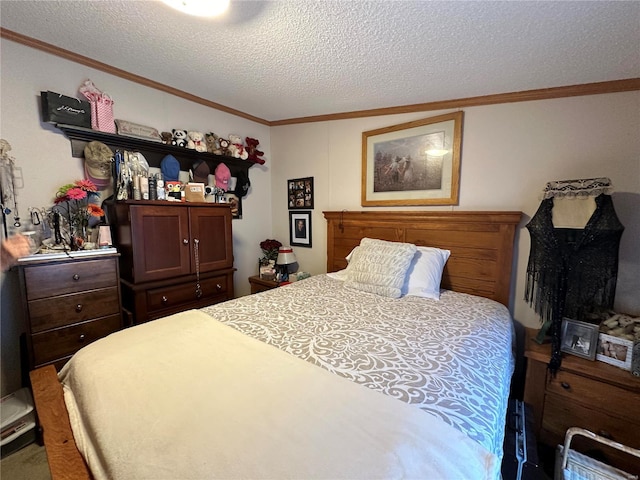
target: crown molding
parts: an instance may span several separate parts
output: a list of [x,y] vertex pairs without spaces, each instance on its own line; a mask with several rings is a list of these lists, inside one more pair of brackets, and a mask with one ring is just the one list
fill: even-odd
[[212,108],[221,111],[265,125],[270,125],[269,121],[246,113],[211,101],[141,76],[126,71],[79,54],[0,27],[0,37],[69,60],[142,85],[151,88]]
[[471,107],[560,98],[622,92],[640,90],[640,77],[628,79],[541,89],[472,97],[401,106],[374,109],[340,113],[287,119],[269,122],[271,126],[275,126],[326,121],[399,114],[427,111],[458,109],[466,107]]
[[640,78],[634,78],[601,82],[488,95],[408,105],[356,111],[269,121],[206,99],[98,61],[76,53],[0,27],[0,37],[22,44],[113,75],[175,96],[267,126],[279,126],[389,115],[427,111],[443,110],[499,104],[612,93],[640,90]]

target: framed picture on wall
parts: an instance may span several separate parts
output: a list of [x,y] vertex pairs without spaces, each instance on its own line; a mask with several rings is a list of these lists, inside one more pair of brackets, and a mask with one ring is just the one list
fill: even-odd
[[307,178],[291,179],[287,181],[288,189],[288,209],[314,209],[313,188],[313,177],[305,177]]
[[441,205],[457,205],[459,196],[460,169],[463,111],[453,113],[364,132],[362,139],[362,169],[361,206]]
[[295,246],[308,247],[312,247],[312,236],[311,211],[300,211],[298,212],[289,212],[290,234],[290,245]]

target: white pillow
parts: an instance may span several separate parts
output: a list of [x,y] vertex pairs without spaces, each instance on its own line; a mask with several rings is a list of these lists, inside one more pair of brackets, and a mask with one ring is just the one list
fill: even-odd
[[431,247],[425,247],[419,246],[408,270],[402,290],[402,295],[428,298],[439,300],[440,296],[440,285],[444,267],[450,255],[450,251]]
[[346,269],[345,285],[363,291],[393,298],[399,298],[406,274],[417,249],[415,245],[407,243],[393,242],[367,238],[362,238],[359,247],[352,252],[351,259]]
[[346,269],[345,269],[334,272],[328,272],[327,275],[328,276],[333,279],[341,281],[344,281],[347,277],[346,273]]
[[[335,272],[328,272],[327,275],[331,278],[337,280],[342,281],[346,280],[347,277],[346,272],[346,268]],[[354,251],[355,251],[360,247],[356,246],[351,251],[345,258],[348,264],[353,256]]]

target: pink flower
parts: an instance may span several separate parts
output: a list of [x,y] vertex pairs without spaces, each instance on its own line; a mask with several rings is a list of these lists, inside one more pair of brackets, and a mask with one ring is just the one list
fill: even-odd
[[78,187],[73,187],[75,188],[70,188],[66,193],[66,197],[71,200],[79,200],[83,199],[87,197],[87,191],[84,190]]

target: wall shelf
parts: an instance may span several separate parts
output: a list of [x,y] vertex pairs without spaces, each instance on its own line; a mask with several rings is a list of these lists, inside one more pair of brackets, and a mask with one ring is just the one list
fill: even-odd
[[71,142],[72,157],[84,158],[84,149],[87,143],[94,141],[102,142],[114,151],[118,150],[136,151],[142,153],[150,166],[159,168],[162,160],[165,156],[171,154],[177,159],[182,171],[189,171],[196,160],[205,160],[208,164],[212,175],[218,164],[222,163],[226,164],[230,171],[232,176],[237,176],[241,172],[248,176],[248,170],[254,163],[228,156],[222,156],[171,145],[114,134],[107,133],[81,127],[61,124],[56,124],[57,128],[63,132]]

